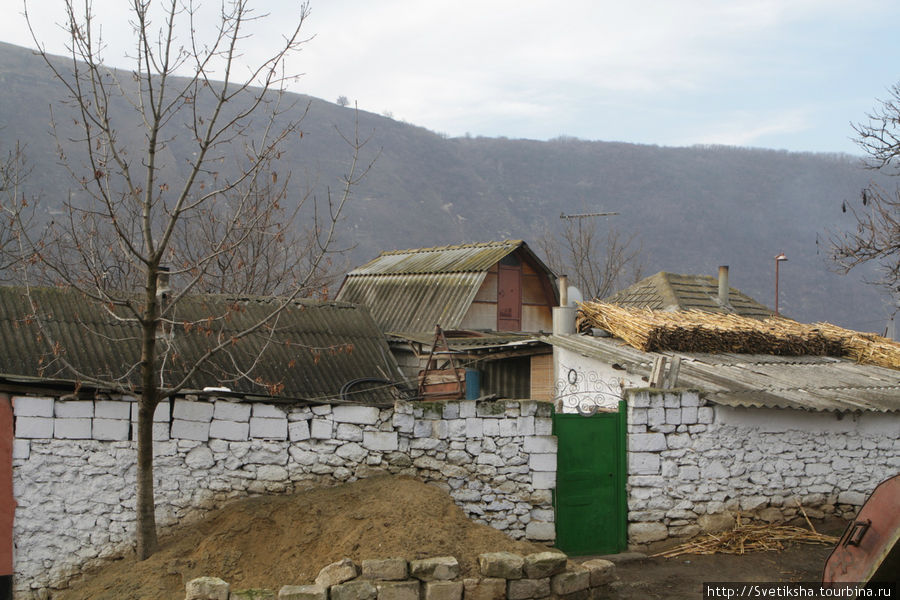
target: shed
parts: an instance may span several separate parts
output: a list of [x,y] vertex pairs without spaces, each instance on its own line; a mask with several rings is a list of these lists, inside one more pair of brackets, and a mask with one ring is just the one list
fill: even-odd
[[[367,403],[392,404],[395,395],[382,383],[363,394],[366,379],[399,380],[399,370],[384,337],[365,308],[341,302],[323,302],[299,299],[291,301],[264,329],[240,339],[218,354],[189,379],[188,390],[201,391],[206,387],[225,388],[239,395],[312,401],[354,400]],[[9,391],[20,392],[32,386],[84,387],[90,382],[62,364],[62,357],[80,373],[117,382],[125,389],[139,390],[139,376],[134,367],[140,360],[140,338],[137,322],[122,320],[123,310],[117,315],[70,288],[36,288],[0,287],[0,332],[6,344],[0,354],[0,377]],[[217,340],[227,339],[270,315],[283,300],[273,297],[239,297],[199,294],[180,299],[166,342],[169,346],[166,370],[168,381],[180,379]],[[55,352],[48,349],[47,337],[60,342]],[[212,314],[216,317],[212,323],[205,320]]]
[[393,333],[432,333],[436,324],[447,330],[513,331],[528,332],[550,331],[552,327],[551,311],[558,299],[553,272],[535,255],[523,240],[502,241],[382,252],[378,257],[348,273],[337,295],[337,300],[367,306],[381,330]]

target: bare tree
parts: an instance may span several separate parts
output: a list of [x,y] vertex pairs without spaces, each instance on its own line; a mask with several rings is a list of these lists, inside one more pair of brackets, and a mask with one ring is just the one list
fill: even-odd
[[337,99],[336,102],[339,106],[344,107],[348,106],[350,103],[348,98],[344,95],[340,95]]
[[[295,298],[313,293],[328,262],[341,214],[353,188],[371,165],[359,164],[365,141],[356,134],[348,137],[350,160],[339,190],[316,203],[313,195],[304,196],[314,204],[304,211],[314,221],[305,234],[292,235],[288,226],[301,212],[285,208],[287,175],[279,176],[275,168],[287,137],[301,135],[300,123],[306,112],[285,103],[285,61],[302,47],[301,27],[309,13],[307,4],[299,5],[296,25],[275,41],[270,54],[247,71],[242,62],[250,25],[266,16],[256,14],[247,0],[234,0],[218,5],[214,19],[191,0],[131,0],[132,68],[125,76],[105,66],[100,28],[90,4],[65,0],[65,26],[69,35],[68,60],[64,65],[47,54],[32,27],[32,34],[48,66],[67,91],[67,106],[73,110],[76,134],[57,106],[53,120],[60,158],[76,183],[62,217],[44,229],[45,241],[22,235],[27,264],[41,267],[24,275],[26,283],[33,283],[38,272],[72,288],[104,309],[111,318],[137,327],[140,359],[113,375],[84,372],[68,361],[49,329],[40,333],[54,350],[54,360],[79,381],[138,395],[136,542],[138,558],[148,558],[157,548],[152,460],[152,418],[158,403],[177,394],[199,372],[246,337],[265,332]],[[212,334],[196,361],[177,372],[165,367],[178,358],[176,347],[158,334],[176,328],[204,327],[213,334],[212,323],[229,320],[227,303],[196,323],[182,323],[178,307],[198,291],[280,292],[266,317],[224,337]],[[41,307],[32,302],[36,322],[42,320]],[[300,259],[292,254],[300,245],[306,251]],[[273,382],[257,381],[262,388]],[[26,6],[29,28],[33,22]]]
[[31,233],[34,217],[34,208],[38,199],[29,196],[25,189],[30,170],[23,147],[18,143],[8,151],[0,164],[0,282],[13,281],[16,277],[16,272],[22,261],[23,257],[20,251],[20,231],[27,231]]
[[[874,263],[878,265],[882,274],[879,283],[888,289],[896,301],[900,301],[900,187],[891,191],[872,183],[862,190],[856,204],[842,203],[842,210],[850,213],[856,222],[853,230],[834,233],[831,238],[832,258],[841,270],[846,272],[861,264]],[[879,101],[878,107],[868,115],[868,122],[854,125],[857,143],[869,157],[867,167],[894,176],[900,175],[900,83],[891,88],[888,99]]]
[[548,232],[537,241],[551,269],[556,273],[568,275],[570,282],[581,290],[585,298],[604,298],[622,287],[640,279],[645,267],[641,252],[641,246],[635,234],[626,235],[611,227],[604,238],[598,231],[597,223],[593,218],[568,218],[562,231],[557,237]]

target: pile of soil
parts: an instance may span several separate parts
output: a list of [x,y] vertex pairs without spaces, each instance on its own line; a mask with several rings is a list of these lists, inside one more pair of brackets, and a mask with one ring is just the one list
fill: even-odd
[[464,575],[474,574],[479,553],[506,550],[523,554],[545,550],[543,545],[513,540],[498,530],[470,521],[446,492],[411,478],[386,476],[283,496],[254,497],[234,502],[194,524],[180,527],[162,539],[160,551],[143,562],[130,555],[87,575],[52,597],[66,599],[115,599],[138,598],[151,600],[183,597],[185,582],[200,576],[218,576],[231,584],[231,589],[268,588],[277,591],[281,586],[312,583],[321,568],[346,556],[359,564],[362,559],[400,557],[411,559],[441,556],[456,556]]

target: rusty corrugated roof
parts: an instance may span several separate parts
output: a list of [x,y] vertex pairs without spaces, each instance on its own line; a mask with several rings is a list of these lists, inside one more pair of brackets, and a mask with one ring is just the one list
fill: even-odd
[[[718,404],[739,407],[762,407],[800,409],[814,411],[852,412],[857,411],[900,412],[900,372],[882,367],[858,364],[850,360],[825,356],[778,356],[758,354],[733,354],[677,353],[665,352],[665,356],[680,356],[682,360],[679,373],[678,387],[701,389],[705,398]],[[580,335],[554,335],[545,339],[550,343],[609,364],[617,364],[637,380],[650,375],[654,359],[662,354],[637,350],[614,338],[603,338]]]
[[509,254],[518,251],[537,268],[552,277],[552,273],[521,239],[502,241],[382,252],[378,257],[348,273],[337,295],[338,300],[367,306],[376,322],[383,331],[396,332],[433,332],[435,324],[447,329],[458,328],[490,268]]
[[[269,322],[270,326],[239,340],[219,354],[189,380],[188,389],[200,390],[209,386],[225,386],[238,393],[308,400],[335,399],[346,382],[362,378],[390,378],[398,376],[398,368],[384,337],[365,308],[345,303],[296,300]],[[4,343],[0,355],[0,375],[48,378],[59,381],[83,380],[59,361],[62,356],[78,370],[94,377],[121,380],[123,384],[138,387],[139,381],[135,371],[140,355],[138,324],[112,317],[104,308],[72,290],[37,288],[30,290],[40,316],[36,319],[22,288],[0,286],[0,332]],[[169,384],[182,376],[211,346],[236,334],[270,314],[280,304],[277,298],[198,295],[184,297],[176,306],[172,319],[177,323],[165,367]],[[355,399],[367,402],[387,402],[393,397],[386,387]],[[59,342],[56,353],[46,343],[47,337]],[[211,316],[217,317],[207,324],[205,320]]]
[[718,280],[712,276],[676,274],[665,272],[659,272],[636,283],[631,286],[608,297],[603,301],[625,307],[644,308],[659,310],[697,310],[720,313],[731,313],[757,318],[772,316],[775,312],[735,288],[729,288],[729,306],[724,306],[718,302]]

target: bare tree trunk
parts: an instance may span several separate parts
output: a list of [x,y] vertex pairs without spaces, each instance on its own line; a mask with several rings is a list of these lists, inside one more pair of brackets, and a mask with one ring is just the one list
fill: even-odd
[[136,526],[137,556],[140,561],[150,557],[158,548],[158,541],[156,529],[153,472],[153,420],[156,404],[144,394],[139,402],[138,415],[137,466],[137,492],[136,507],[137,519]]

